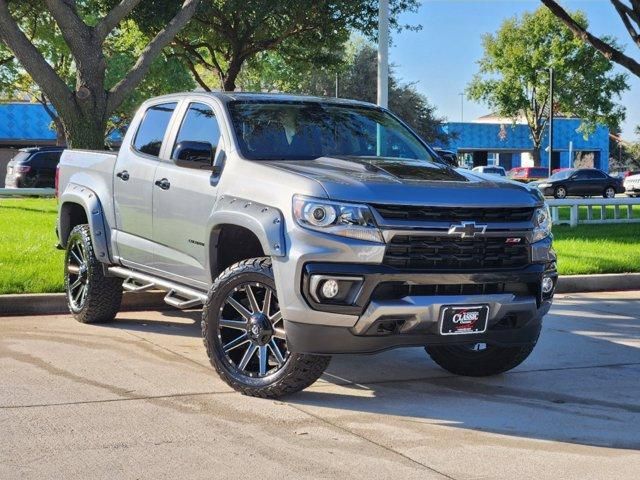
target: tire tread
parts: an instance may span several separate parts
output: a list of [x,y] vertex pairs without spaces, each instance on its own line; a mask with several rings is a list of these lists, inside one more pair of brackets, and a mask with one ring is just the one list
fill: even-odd
[[235,390],[245,395],[263,398],[275,398],[298,392],[310,386],[319,378],[330,363],[331,357],[326,356],[291,353],[287,362],[285,374],[270,385],[259,387],[250,386],[237,379],[219,364],[218,358],[213,350],[214,346],[209,339],[209,324],[207,320],[218,289],[233,277],[246,273],[256,273],[265,274],[273,278],[271,259],[267,257],[259,257],[241,261],[231,266],[221,273],[211,287],[204,306],[201,325],[203,340],[210,363],[222,379]]
[[[108,277],[104,275],[102,263],[95,256],[92,243],[89,225],[83,224],[73,228],[69,236],[67,248],[74,237],[80,236],[87,252],[88,262],[90,289],[87,293],[85,304],[79,312],[74,312],[67,294],[67,301],[69,309],[77,321],[88,324],[109,322],[113,320],[120,309],[123,294],[122,285],[123,280],[115,277]],[[68,280],[65,274],[65,292],[67,288]]]

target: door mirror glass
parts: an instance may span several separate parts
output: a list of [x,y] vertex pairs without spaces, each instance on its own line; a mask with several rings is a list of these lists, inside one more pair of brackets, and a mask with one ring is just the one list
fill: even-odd
[[173,159],[178,166],[197,169],[211,169],[213,162],[214,149],[210,142],[190,141],[182,141],[176,144],[173,155]]

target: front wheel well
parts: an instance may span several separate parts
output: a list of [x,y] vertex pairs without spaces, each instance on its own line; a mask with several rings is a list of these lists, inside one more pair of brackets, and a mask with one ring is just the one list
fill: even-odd
[[75,226],[88,223],[88,218],[85,210],[83,206],[79,204],[71,202],[66,202],[60,207],[59,220],[59,229],[60,227],[59,236],[60,244],[64,246],[67,242],[70,233]]
[[252,231],[247,228],[231,224],[224,224],[219,226],[212,232],[210,256],[211,260],[210,264],[212,280],[230,266],[242,260],[259,257],[264,257],[265,254],[259,239]]

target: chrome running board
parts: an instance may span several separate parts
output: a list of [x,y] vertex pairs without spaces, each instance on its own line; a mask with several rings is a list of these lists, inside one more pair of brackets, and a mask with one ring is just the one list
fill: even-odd
[[193,308],[203,304],[206,300],[208,296],[204,292],[157,277],[122,267],[109,267],[107,270],[110,275],[125,279],[123,283],[123,288],[128,291],[137,292],[147,290],[151,288],[157,288],[168,292],[164,299],[167,304],[180,309],[184,309]]

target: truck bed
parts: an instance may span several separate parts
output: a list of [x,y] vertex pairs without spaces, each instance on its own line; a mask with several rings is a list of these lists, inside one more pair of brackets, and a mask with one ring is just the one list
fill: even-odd
[[110,193],[113,180],[113,173],[117,157],[117,152],[113,151],[85,150],[65,150],[62,155],[59,165],[58,180],[58,192],[63,193],[69,182],[78,183],[82,185],[103,185]]

